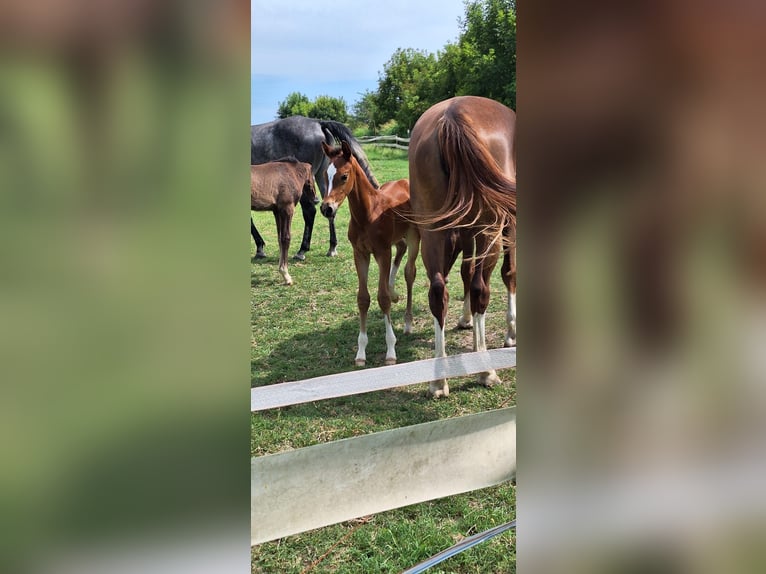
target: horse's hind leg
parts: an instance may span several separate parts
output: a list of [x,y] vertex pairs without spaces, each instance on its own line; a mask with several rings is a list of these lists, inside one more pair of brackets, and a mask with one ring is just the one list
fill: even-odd
[[305,193],[300,196],[300,202],[304,223],[304,231],[301,245],[298,252],[295,254],[294,259],[304,261],[305,259],[305,253],[310,250],[312,235],[316,212],[316,207],[314,201],[310,199]]
[[502,279],[506,287],[508,294],[508,304],[506,314],[506,318],[507,328],[504,343],[504,347],[511,347],[516,345],[516,262],[515,243],[505,250],[501,271]]
[[293,207],[291,204],[287,209],[275,211],[275,218],[278,232],[280,247],[280,251],[279,270],[283,277],[286,285],[292,285],[293,281],[288,271],[287,264],[288,254],[291,238],[291,224],[293,213]]
[[[478,258],[471,282],[470,291],[471,309],[473,313],[473,331],[474,351],[487,351],[485,328],[485,314],[488,306],[490,294],[489,281],[493,270],[496,264],[499,253],[495,249],[494,253]],[[490,386],[501,382],[494,369],[479,374],[479,383],[485,386]],[[480,235],[476,239],[476,252],[484,255],[487,245],[487,239]]]
[[264,250],[265,242],[260,234],[255,227],[251,217],[250,224],[251,222],[251,235],[256,245],[256,251],[255,258],[265,258],[266,256]]
[[407,250],[407,243],[403,240],[401,240],[396,243],[396,251],[389,275],[388,282],[389,293],[392,303],[397,303],[400,297],[399,296],[395,289],[395,280],[402,260],[404,255]]

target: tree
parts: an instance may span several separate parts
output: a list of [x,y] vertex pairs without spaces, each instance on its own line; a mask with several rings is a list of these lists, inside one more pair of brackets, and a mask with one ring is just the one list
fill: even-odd
[[456,57],[453,63],[456,67],[458,80],[455,95],[466,94],[480,95],[495,99],[515,109],[516,101],[516,16],[514,0],[473,0],[466,2],[466,16],[461,22],[461,33],[458,43]]
[[323,120],[331,120],[338,121],[342,123],[347,123],[348,119],[347,105],[344,98],[338,98],[325,95],[320,95],[315,99],[310,108],[307,115],[313,118]]
[[358,101],[353,105],[353,119],[356,124],[366,126],[370,131],[374,133],[380,123],[380,112],[377,105],[377,93],[369,90],[366,90]]
[[300,115],[317,119],[326,120],[333,120],[345,123],[348,121],[347,105],[343,97],[337,98],[325,95],[320,95],[312,102],[307,96],[299,92],[291,92],[284,101],[280,102],[278,108],[277,117],[283,119],[295,115]]
[[385,65],[383,73],[379,78],[377,95],[375,102],[380,113],[379,121],[382,123],[391,119],[396,120],[404,136],[422,113],[435,102],[434,78],[436,70],[436,56],[424,51],[399,48]]
[[291,92],[285,100],[279,103],[277,116],[280,120],[294,115],[299,115],[308,116],[311,106],[311,102],[307,96],[298,92]]

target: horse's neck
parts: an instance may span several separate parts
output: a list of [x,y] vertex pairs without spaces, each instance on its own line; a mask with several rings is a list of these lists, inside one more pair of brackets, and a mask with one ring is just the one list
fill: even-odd
[[375,209],[379,201],[379,190],[375,189],[369,181],[361,168],[355,165],[355,183],[353,191],[349,194],[348,198],[350,211],[352,217],[361,223],[371,221],[373,217]]

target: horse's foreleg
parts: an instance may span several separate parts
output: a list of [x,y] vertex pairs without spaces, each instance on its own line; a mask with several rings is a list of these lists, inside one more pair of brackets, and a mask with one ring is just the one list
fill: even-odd
[[277,227],[280,246],[279,270],[283,277],[286,285],[291,285],[293,281],[288,271],[287,265],[288,255],[291,238],[291,222],[293,214],[292,204],[290,208],[284,211],[278,210],[274,212]]
[[388,288],[392,303],[397,303],[400,297],[399,296],[395,289],[395,280],[402,260],[407,249],[407,243],[403,240],[401,240],[396,243],[396,250],[389,275],[388,280]]
[[305,253],[310,250],[312,235],[316,212],[316,207],[314,201],[305,194],[302,194],[300,198],[300,202],[304,223],[304,231],[301,245],[299,250],[294,257],[294,259],[303,261],[305,258]]
[[501,269],[502,278],[507,290],[508,296],[508,304],[506,312],[506,317],[507,329],[504,344],[505,347],[511,347],[516,345],[516,273],[515,250],[515,244],[505,251],[503,263]]
[[335,224],[335,216],[328,218],[329,227],[330,235],[330,247],[327,253],[327,257],[333,257],[337,256],[337,244],[338,246]]
[[407,290],[407,301],[405,313],[405,320],[404,333],[409,335],[412,331],[412,300],[413,286],[416,275],[416,264],[419,248],[419,234],[414,228],[409,231],[407,240],[408,246],[408,258],[405,267],[405,278]]
[[391,249],[389,248],[375,254],[379,269],[379,274],[378,293],[377,297],[379,305],[384,317],[386,345],[387,347],[385,361],[385,365],[392,365],[396,363],[396,354],[395,350],[396,338],[394,333],[390,315],[391,301],[391,296],[389,290],[389,278],[392,264],[391,257]]
[[368,288],[368,277],[370,258],[370,254],[359,251],[354,249],[354,261],[358,278],[358,282],[357,301],[359,313],[360,327],[358,338],[358,348],[355,360],[356,366],[364,366],[366,362],[366,348],[368,341],[366,325],[367,321],[367,316],[370,304],[370,296]]
[[251,236],[252,236],[256,246],[256,251],[255,258],[265,258],[266,256],[264,250],[265,242],[260,234],[255,227],[251,217],[250,224],[251,222]]

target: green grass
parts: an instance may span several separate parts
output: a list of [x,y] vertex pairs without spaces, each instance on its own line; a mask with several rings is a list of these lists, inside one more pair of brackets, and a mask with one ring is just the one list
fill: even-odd
[[[252,324],[251,374],[253,387],[353,370],[358,328],[356,301],[357,280],[347,236],[348,207],[342,206],[336,219],[339,245],[337,258],[328,258],[329,236],[326,220],[317,213],[311,250],[304,262],[289,261],[289,268],[295,284],[285,287],[277,270],[278,250],[273,216],[269,213],[254,213],[253,220],[266,241],[267,259],[251,261],[251,302]],[[252,550],[252,573],[299,573],[330,551],[310,572],[366,573],[398,572],[454,544],[457,540],[515,518],[515,486],[504,485],[378,514],[364,521],[351,521],[257,546]],[[515,369],[497,371],[505,384],[488,389],[476,385],[474,376],[450,379],[450,397],[436,401],[427,396],[427,383],[252,414],[251,456],[257,456],[408,425],[494,409],[515,404]],[[428,306],[426,274],[419,260],[413,307],[413,334],[403,335],[404,298],[392,308],[398,363],[433,357],[433,323]],[[473,573],[515,573],[515,533],[505,533],[441,564],[428,572]],[[373,299],[368,319],[367,367],[383,366],[385,351],[383,319],[375,301],[377,270],[373,259],[370,271],[370,291]],[[448,318],[447,353],[455,354],[472,350],[472,332],[454,329],[461,307],[462,287],[457,267],[450,276],[451,299]],[[368,146],[365,150],[380,183],[408,176],[406,152]],[[497,268],[492,281],[492,298],[487,315],[487,337],[490,348],[502,347],[505,325],[505,293]],[[297,251],[304,223],[298,211],[293,221],[291,255]],[[405,293],[403,270],[399,272],[397,291]]]

